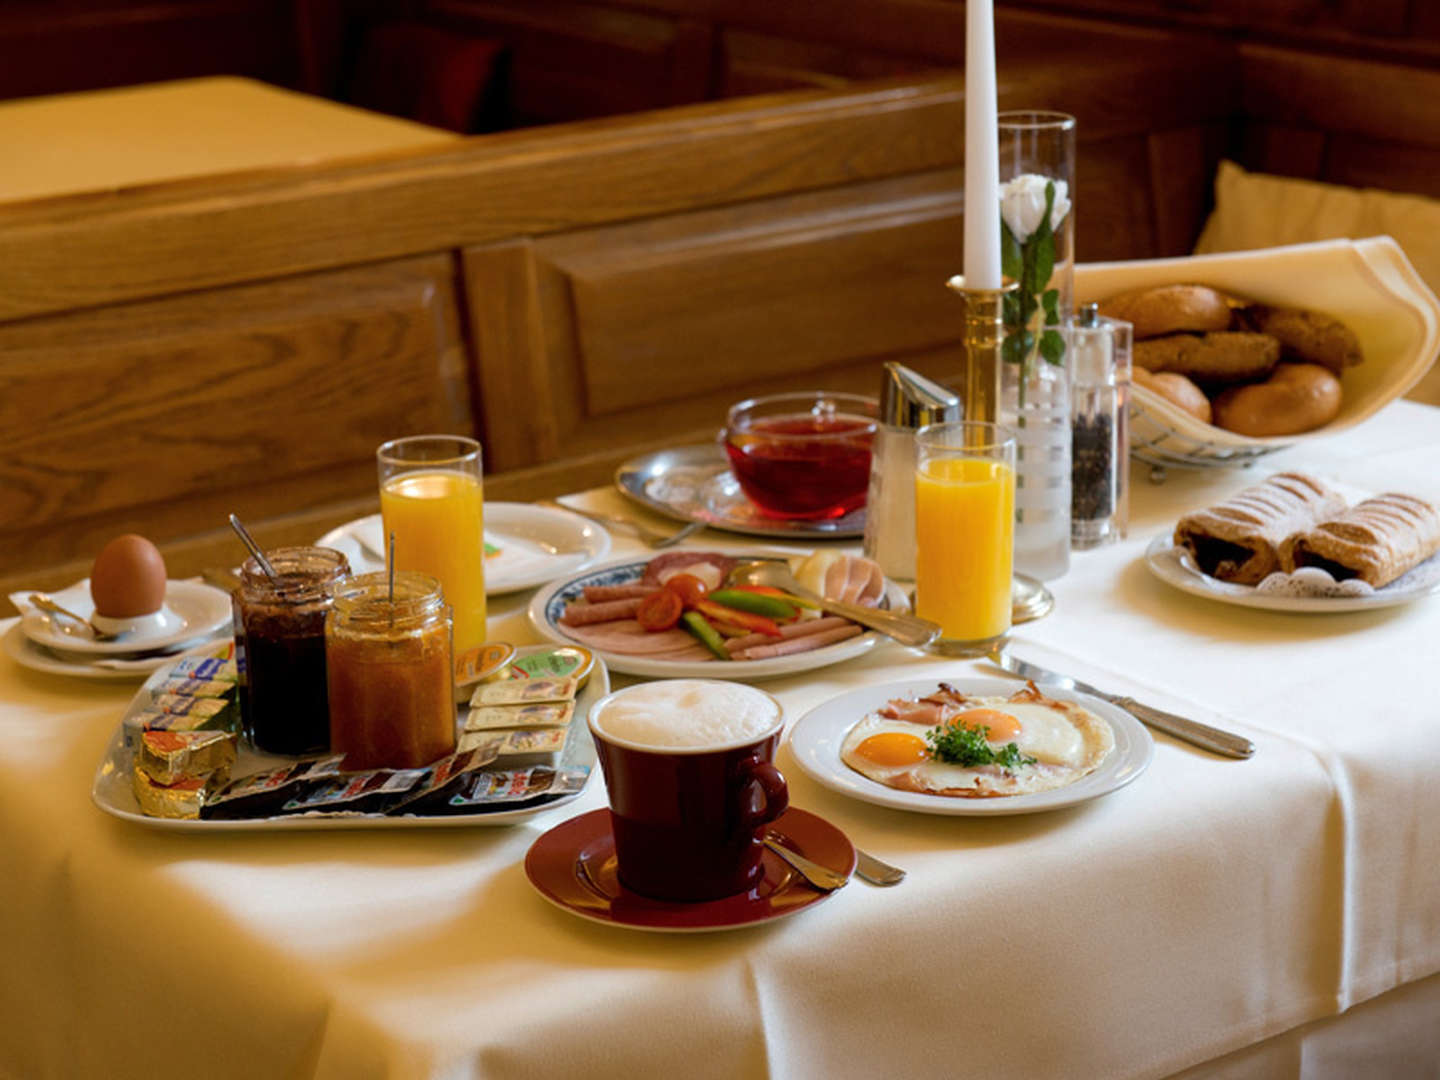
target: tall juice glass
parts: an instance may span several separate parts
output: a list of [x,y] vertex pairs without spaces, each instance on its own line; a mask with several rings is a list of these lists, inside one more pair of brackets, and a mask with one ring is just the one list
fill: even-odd
[[943,633],[931,648],[948,655],[982,655],[1010,629],[1015,487],[1015,438],[1009,430],[991,423],[959,422],[925,426],[916,433],[916,614],[941,624]]
[[481,447],[475,440],[462,436],[428,435],[398,439],[385,443],[377,450],[382,518],[386,536],[394,532],[396,570],[414,570],[435,577],[441,584],[444,599],[453,609],[454,654],[457,659],[486,640],[486,600],[484,574],[483,501]]

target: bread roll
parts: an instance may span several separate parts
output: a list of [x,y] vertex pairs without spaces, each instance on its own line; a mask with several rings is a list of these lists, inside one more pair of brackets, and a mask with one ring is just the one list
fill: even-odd
[[1130,290],[1100,302],[1100,314],[1132,323],[1135,340],[1186,331],[1199,332],[1226,330],[1231,324],[1231,310],[1224,295],[1204,285],[1180,284]]
[[1243,321],[1257,331],[1272,336],[1280,342],[1284,361],[1320,364],[1338,376],[1346,368],[1362,362],[1363,354],[1358,338],[1349,327],[1328,315],[1308,310],[1253,305],[1243,310]]
[[1376,588],[1385,586],[1440,550],[1440,510],[1427,501],[1409,495],[1390,493],[1367,499],[1334,518],[1288,538],[1281,550],[1281,566],[1288,572],[1300,567],[1314,566],[1326,569],[1337,581],[1358,578]]
[[1214,424],[1222,428],[1243,435],[1255,437],[1280,436],[1303,433],[1321,427],[1335,418],[1341,406],[1342,392],[1338,379],[1326,368],[1318,365],[1282,363],[1264,382],[1228,388],[1213,399]]
[[1210,401],[1194,382],[1182,375],[1171,373],[1153,374],[1143,368],[1135,367],[1132,371],[1132,379],[1134,383],[1164,398],[1202,422],[1208,424],[1212,422],[1212,409]]
[[1132,357],[1135,364],[1154,372],[1171,372],[1183,375],[1200,385],[1223,385],[1260,380],[1271,374],[1280,358],[1280,344],[1275,338],[1259,333],[1221,331],[1202,335],[1182,334],[1165,336],[1134,343]]
[[1201,572],[1224,581],[1253,586],[1281,567],[1281,549],[1286,539],[1344,511],[1345,499],[1314,477],[1298,473],[1279,473],[1216,506],[1183,516],[1175,528],[1174,543],[1188,550]]

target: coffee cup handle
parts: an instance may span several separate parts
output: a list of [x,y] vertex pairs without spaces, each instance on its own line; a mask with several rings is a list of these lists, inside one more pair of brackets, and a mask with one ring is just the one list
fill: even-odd
[[770,762],[751,756],[742,765],[746,782],[740,788],[740,817],[743,828],[757,828],[778,818],[788,807],[788,786],[782,773]]

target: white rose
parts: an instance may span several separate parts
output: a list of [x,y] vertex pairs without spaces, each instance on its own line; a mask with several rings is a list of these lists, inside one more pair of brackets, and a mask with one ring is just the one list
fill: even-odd
[[[1052,182],[1050,178],[1035,174],[1022,174],[1001,185],[1001,211],[1004,222],[1019,243],[1024,244],[1038,227],[1044,213],[1046,184]],[[1067,182],[1054,179],[1055,191],[1050,221],[1052,231],[1058,232],[1060,225],[1070,210]]]

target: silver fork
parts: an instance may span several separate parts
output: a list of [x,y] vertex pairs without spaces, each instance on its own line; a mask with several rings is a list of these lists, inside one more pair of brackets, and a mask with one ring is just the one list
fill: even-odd
[[658,549],[675,545],[704,527],[704,522],[692,521],[673,533],[664,533],[629,518],[569,506],[550,499],[540,499],[536,504],[577,514],[608,527],[619,527],[627,529],[649,547]]

